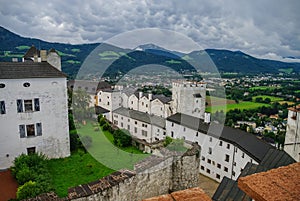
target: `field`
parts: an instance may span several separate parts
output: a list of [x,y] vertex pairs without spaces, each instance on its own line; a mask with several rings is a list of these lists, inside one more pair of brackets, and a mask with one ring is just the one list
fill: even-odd
[[253,100],[254,102],[256,98],[262,98],[264,101],[267,97],[268,98],[272,101],[270,102],[278,102],[283,100],[283,98],[273,96],[262,95],[258,96],[253,97],[252,101]]
[[93,181],[94,181],[108,175],[117,170],[126,168],[133,169],[133,165],[138,161],[148,156],[134,147],[130,147],[119,149],[112,144],[113,139],[112,134],[107,131],[94,131],[94,127],[91,122],[77,130],[82,136],[87,135],[92,137],[92,146],[89,148],[87,154],[80,150],[69,157],[61,159],[53,159],[48,161],[48,165],[55,188],[55,192],[61,197],[66,196],[68,188]]
[[226,99],[217,97],[207,96],[206,97],[206,101],[208,104],[207,106],[215,105],[213,106],[224,105],[225,103],[228,104],[234,104],[235,102],[234,100]]
[[[235,103],[235,101],[234,100],[230,100],[214,97],[213,98],[208,96],[206,100],[208,102],[208,106],[206,108],[206,112],[216,113],[214,112],[218,111],[222,111],[221,110],[228,112],[226,111],[237,109],[243,110],[244,109],[253,109],[264,106],[269,106],[268,104],[251,102],[247,101],[240,101],[239,103]],[[211,100],[213,101],[210,101]]]
[[258,90],[268,90],[277,88],[278,87],[270,86],[257,86],[255,87],[251,87],[250,89],[251,91]]

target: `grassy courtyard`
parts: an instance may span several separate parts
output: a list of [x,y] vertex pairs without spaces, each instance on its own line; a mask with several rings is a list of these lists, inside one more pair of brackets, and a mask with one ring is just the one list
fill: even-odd
[[48,161],[48,167],[51,174],[52,180],[56,193],[61,197],[66,196],[68,188],[93,181],[94,181],[110,174],[115,171],[123,168],[132,169],[134,164],[138,161],[148,156],[147,154],[144,154],[139,150],[134,147],[128,147],[120,149],[116,147],[112,144],[113,138],[112,134],[107,131],[102,131],[102,129],[95,131],[95,125],[89,121],[86,125],[81,127],[78,132],[82,136],[87,135],[92,138],[92,144],[87,153],[81,150],[74,153],[69,157],[61,159],[52,159]]

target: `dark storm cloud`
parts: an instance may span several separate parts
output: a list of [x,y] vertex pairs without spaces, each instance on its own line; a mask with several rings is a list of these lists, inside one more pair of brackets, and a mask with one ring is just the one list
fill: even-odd
[[107,1],[91,0],[87,1],[71,0],[45,2],[36,0],[23,3],[16,0],[9,1],[0,0],[0,19],[1,25],[21,35],[39,38],[49,41],[77,43],[92,42],[100,42],[123,32],[144,28],[162,28],[177,31],[190,37],[205,48],[222,48],[242,51],[259,56],[280,59],[279,55],[284,56],[300,56],[300,17],[298,10],[300,6],[300,1],[294,0],[237,1],[231,0],[224,1],[220,0],[208,1],[193,0],[183,1],[150,1],[142,0],[120,1]]

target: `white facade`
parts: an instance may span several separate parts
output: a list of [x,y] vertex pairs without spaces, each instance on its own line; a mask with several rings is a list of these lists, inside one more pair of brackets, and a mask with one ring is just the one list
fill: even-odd
[[[201,147],[200,166],[199,172],[219,182],[223,179],[224,176],[236,180],[247,163],[250,162],[257,164],[258,162],[238,146],[227,140],[208,135],[193,128],[184,126],[179,123],[175,123],[166,119],[172,115],[180,113],[192,117],[187,120],[183,119],[183,122],[195,119],[199,120],[195,124],[199,123],[201,120],[203,124],[210,125],[210,114],[205,113],[206,84],[199,82],[185,82],[177,82],[173,83],[172,94],[172,101],[167,101],[151,94],[146,95],[141,92],[134,94],[128,94],[122,93],[118,95],[121,97],[122,109],[121,107],[113,111],[106,104],[99,105],[106,109],[112,111],[112,121],[118,128],[126,129],[135,137],[150,143],[163,139],[168,136],[198,143]],[[107,103],[111,99],[106,92],[98,95]],[[157,122],[164,122],[162,124]],[[163,121],[158,120],[163,119]]]
[[0,89],[0,101],[5,104],[5,113],[0,115],[0,125],[1,129],[0,140],[0,169],[5,169],[10,167],[15,157],[23,153],[26,154],[31,151],[40,152],[46,155],[50,158],[55,158],[66,157],[70,155],[68,118],[67,95],[66,78],[61,77],[59,78],[37,78],[15,79],[0,79],[0,83],[6,86]]
[[172,104],[173,114],[176,113],[181,113],[185,114],[199,118],[204,119],[205,106],[206,92],[206,84],[201,82],[196,82],[180,81],[178,82],[174,82],[172,86]]
[[143,119],[147,119],[146,120],[135,118],[137,115],[131,114],[134,113],[142,113],[140,112],[131,110],[127,110],[123,108],[120,113],[120,110],[113,113],[113,124],[119,127],[119,128],[128,130],[131,134],[133,136],[137,138],[142,139],[149,143],[155,142],[155,141],[164,139],[166,135],[165,126],[165,121],[164,119],[157,116],[152,115],[144,114],[146,118]]
[[199,144],[201,148],[200,157],[201,160],[200,165],[200,173],[209,177],[219,182],[223,179],[224,176],[236,180],[247,163],[247,162],[251,162],[255,164],[258,163],[248,155],[233,144],[217,138],[189,128],[173,122],[166,120],[166,126],[167,136],[174,138],[184,139],[188,141],[195,142]]
[[284,150],[292,157],[297,161],[299,162],[300,160],[300,108],[290,108],[288,114],[287,129],[285,139]]
[[97,98],[96,104],[101,107],[105,109],[109,110],[108,120],[112,121],[113,120],[112,115],[112,111],[122,106],[122,98],[121,93],[120,91],[106,90],[100,90],[97,94],[96,98]]

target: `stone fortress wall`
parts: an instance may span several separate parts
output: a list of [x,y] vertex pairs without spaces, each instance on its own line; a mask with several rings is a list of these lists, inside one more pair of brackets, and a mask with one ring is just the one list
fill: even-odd
[[74,187],[68,190],[68,197],[63,198],[59,198],[53,193],[45,194],[35,198],[29,199],[29,201],[56,200],[90,201],[125,201],[129,200],[134,201],[138,201],[147,198],[169,193],[176,191],[199,186],[199,182],[200,148],[197,144],[193,144],[193,147],[183,154],[184,155],[174,152],[170,152],[166,150],[162,151],[162,156],[153,155],[143,160],[135,165],[134,170],[120,170],[96,181]]

